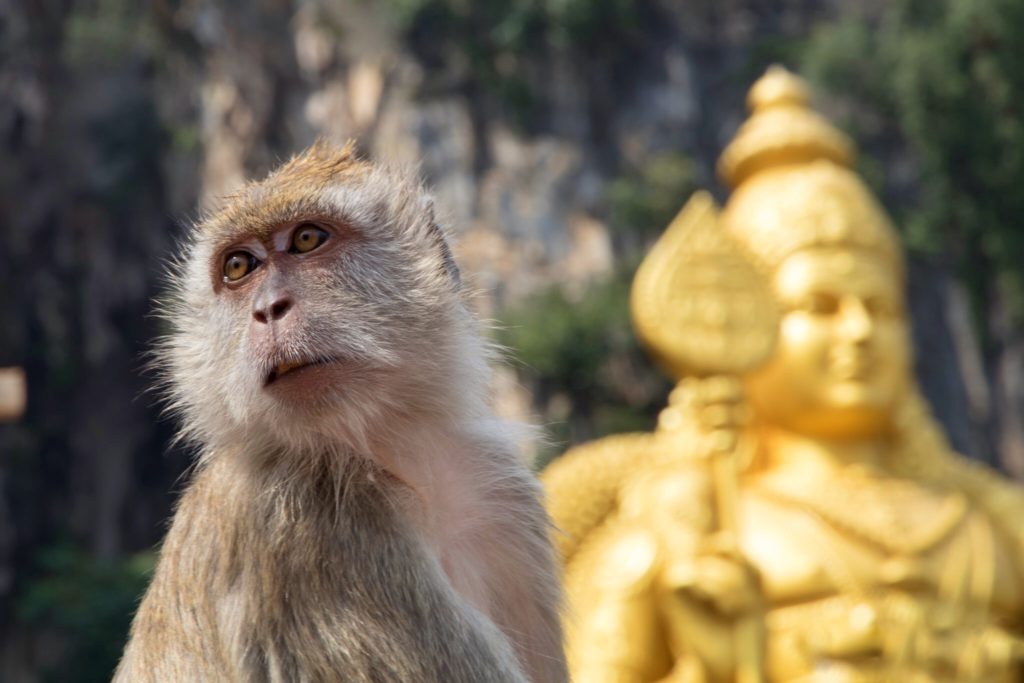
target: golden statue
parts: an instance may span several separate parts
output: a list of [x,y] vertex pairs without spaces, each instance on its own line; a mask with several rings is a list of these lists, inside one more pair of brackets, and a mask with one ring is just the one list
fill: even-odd
[[722,155],[719,170],[734,192],[721,213],[707,193],[696,193],[648,255],[634,281],[632,305],[636,329],[653,356],[678,382],[653,434],[619,435],[574,448],[543,473],[565,568],[568,653],[575,683],[826,681],[862,682],[1021,681],[1024,644],[1024,495],[1014,485],[952,453],[912,380],[901,249],[887,215],[851,168],[854,149],[849,139],[808,108],[804,82],[775,66],[750,91],[751,116]]

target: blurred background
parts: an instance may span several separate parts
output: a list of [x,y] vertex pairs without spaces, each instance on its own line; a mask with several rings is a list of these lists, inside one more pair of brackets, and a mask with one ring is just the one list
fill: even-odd
[[697,187],[725,196],[712,171],[718,155],[745,115],[744,93],[769,64],[779,61],[812,80],[820,107],[855,137],[863,151],[859,167],[896,219],[911,255],[909,290],[921,384],[957,449],[1017,477],[1024,472],[1024,0],[336,0],[0,0],[0,366],[21,366],[27,374],[28,400],[23,417],[0,425],[0,682],[108,681],[190,455],[168,444],[175,425],[159,415],[142,356],[161,327],[150,311],[175,241],[201,208],[322,136],[341,141],[352,136],[370,157],[419,164],[457,241],[456,253],[476,295],[473,302],[514,361],[495,378],[502,412],[539,421],[551,440],[539,457],[541,464],[572,444],[612,432],[651,428],[669,388],[641,353],[630,329],[626,299],[631,275],[643,252]]

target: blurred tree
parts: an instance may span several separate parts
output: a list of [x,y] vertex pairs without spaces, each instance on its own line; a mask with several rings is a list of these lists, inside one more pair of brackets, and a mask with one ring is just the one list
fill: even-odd
[[498,338],[501,343],[512,350],[532,384],[534,406],[546,418],[549,442],[536,463],[541,466],[571,443],[578,443],[612,433],[650,429],[668,391],[668,383],[653,370],[632,332],[629,309],[629,290],[635,267],[624,267],[603,282],[596,282],[574,296],[561,286],[553,286],[506,312]]
[[430,88],[445,82],[452,83],[472,97],[487,96],[494,101],[490,112],[520,127],[535,131],[549,126],[551,70],[556,61],[577,62],[579,76],[590,85],[581,94],[611,93],[610,82],[603,90],[595,87],[600,80],[609,81],[612,72],[634,63],[647,36],[644,30],[658,23],[651,18],[657,14],[656,3],[637,3],[630,0],[513,0],[481,3],[464,0],[389,0],[384,4],[406,43],[432,71]]
[[862,11],[816,31],[803,57],[808,73],[854,110],[849,120],[855,134],[874,150],[884,143],[887,157],[908,152],[913,167],[908,177],[880,178],[876,168],[869,173],[899,211],[909,248],[944,255],[954,260],[971,289],[982,333],[987,333],[988,306],[997,299],[1006,306],[1016,326],[1024,323],[1024,262],[1018,256],[1024,248],[1024,229],[1019,221],[1024,212],[1024,194],[1019,183],[1024,171],[1024,47],[1018,28],[1024,24],[1024,3],[1020,0],[975,0],[967,3],[950,0],[899,0],[880,5],[875,12]]
[[37,557],[37,570],[41,575],[23,591],[16,606],[16,616],[24,625],[61,638],[68,648],[41,673],[45,680],[55,683],[72,680],[82,683],[103,683],[109,680],[123,649],[131,619],[139,597],[146,587],[155,564],[154,553],[143,553],[123,559],[109,560],[98,559],[83,551],[72,541],[59,541],[42,550]]
[[653,154],[642,166],[629,168],[609,184],[606,193],[609,210],[609,222],[618,235],[629,235],[640,239],[641,247],[662,233],[681,206],[698,186],[695,164],[688,156],[676,151],[666,151]]
[[572,444],[613,433],[651,429],[671,385],[653,367],[632,331],[629,304],[630,287],[638,262],[649,245],[664,230],[696,186],[694,164],[686,155],[676,151],[657,152],[643,166],[629,166],[605,188],[605,208],[619,260],[618,269],[604,280],[590,284],[581,291],[553,285],[503,314],[505,324],[498,341],[514,350],[533,386],[534,407],[547,419],[552,443],[538,464]]
[[151,546],[161,533],[173,495],[173,483],[186,465],[185,454],[168,448],[172,425],[158,420],[158,409],[144,393],[149,381],[140,376],[143,353],[158,324],[147,314],[175,233],[170,187],[189,188],[196,158],[172,181],[170,170],[178,159],[170,149],[170,111],[194,119],[192,87],[170,74],[180,62],[167,51],[151,6],[125,0],[51,1],[0,3],[0,213],[0,365],[17,364],[25,369],[29,395],[23,418],[0,428],[0,680],[37,682],[48,667],[56,681],[107,680],[142,581],[123,558],[137,549]]

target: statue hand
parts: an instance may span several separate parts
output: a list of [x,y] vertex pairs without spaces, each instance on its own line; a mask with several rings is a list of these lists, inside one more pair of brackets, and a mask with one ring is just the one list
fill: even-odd
[[695,554],[677,563],[671,563],[666,567],[664,579],[665,585],[673,594],[684,600],[694,601],[710,608],[723,617],[735,617],[757,610],[762,596],[757,572],[739,552],[730,534],[718,533],[707,537]]
[[749,411],[744,400],[741,383],[734,377],[718,375],[707,377],[689,377],[681,380],[669,397],[669,406],[659,415],[659,431],[663,433],[675,433],[689,429],[688,437],[694,444],[701,443],[697,450],[704,453],[730,451],[735,445],[737,435],[749,419]]
[[736,627],[761,608],[762,600],[757,572],[737,551],[730,534],[719,532],[710,536],[684,557],[667,558],[660,577],[661,587],[668,595],[659,601],[671,642],[685,643],[690,658],[699,663],[705,681],[734,681],[744,653],[737,649]]

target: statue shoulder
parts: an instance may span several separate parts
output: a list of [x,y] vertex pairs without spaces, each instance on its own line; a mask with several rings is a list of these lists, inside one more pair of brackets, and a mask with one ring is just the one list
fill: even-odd
[[901,435],[900,456],[897,462],[902,474],[946,488],[964,493],[974,506],[983,511],[1000,531],[1013,544],[1024,568],[1024,530],[1019,522],[1024,516],[1024,487],[983,464],[971,460],[953,450],[921,394],[916,391],[901,408],[897,417],[897,432]]
[[699,461],[681,459],[673,463],[658,463],[634,475],[624,482],[619,497],[619,515],[626,519],[646,518],[648,523],[656,526],[665,525],[677,531],[686,530],[702,533],[710,532],[714,521],[712,507],[713,493],[710,469]]
[[1024,553],[1024,532],[1019,521],[1024,518],[1024,487],[982,464],[974,462],[955,452],[951,452],[945,460],[942,475],[948,485],[961,488],[974,503],[991,517],[995,523],[1021,547],[1020,552]]
[[687,456],[685,445],[658,433],[639,433],[607,437],[574,448],[553,462],[540,476],[546,492],[548,510],[556,529],[555,541],[564,564],[571,561],[585,540],[613,518],[619,521],[642,519],[647,526],[656,527],[662,523],[704,530],[712,523],[710,506],[711,494],[709,472],[703,463]]
[[563,562],[567,562],[575,553],[583,539],[603,523],[617,507],[620,491],[624,481],[634,472],[643,470],[649,463],[653,455],[654,435],[646,432],[605,437],[573,448],[555,460],[541,473],[540,478],[545,490],[547,508],[556,529],[555,541]]

